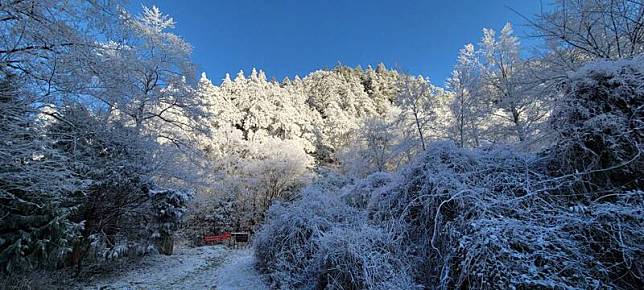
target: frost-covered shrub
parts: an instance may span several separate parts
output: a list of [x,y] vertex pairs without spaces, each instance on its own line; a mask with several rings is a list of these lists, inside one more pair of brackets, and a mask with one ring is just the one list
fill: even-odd
[[639,188],[643,186],[641,178],[644,174],[644,160],[642,156],[644,136],[644,65],[644,55],[635,58],[615,61],[599,61],[588,64],[573,74],[567,84],[565,96],[553,113],[551,123],[558,134],[558,142],[553,149],[551,169],[555,174],[562,175],[571,174],[584,180],[581,190],[586,192],[593,191],[589,198],[598,198],[602,188],[624,187],[628,189]]
[[555,204],[543,203],[518,211],[516,216],[493,217],[472,221],[468,226],[464,236],[460,239],[457,251],[459,276],[455,278],[459,285],[467,285],[474,288],[556,288],[574,289],[605,288],[635,288],[641,283],[642,261],[644,257],[643,239],[644,220],[642,213],[642,192],[625,192],[616,204],[602,202],[590,207],[565,207]]
[[485,150],[471,151],[459,148],[449,141],[431,144],[423,156],[401,173],[401,178],[388,190],[373,196],[369,206],[369,215],[373,220],[384,224],[400,234],[406,252],[413,257],[410,262],[414,264],[416,280],[424,285],[438,285],[449,288],[459,285],[454,277],[462,274],[456,273],[458,261],[456,247],[467,233],[470,222],[480,219],[499,216],[512,216],[514,208],[525,206],[525,198],[535,193],[527,191],[524,185],[528,178],[538,179],[527,168],[531,157],[518,154],[508,149],[501,148]]
[[400,250],[400,244],[393,234],[378,226],[365,224],[361,226],[351,227],[337,227],[319,238],[318,242],[319,248],[314,265],[318,266],[318,277],[315,283],[317,289],[420,289],[420,285],[415,284],[414,280],[407,272],[409,264],[397,254]]
[[328,192],[338,191],[348,185],[352,184],[353,179],[345,175],[338,172],[332,168],[326,167],[318,167],[316,170],[316,176],[315,181],[308,187],[314,187],[320,190]]
[[[566,230],[570,225],[564,220],[548,219],[545,223],[537,220],[505,217],[478,219],[471,222],[464,235],[458,239],[459,243],[453,260],[457,267],[446,270],[456,272],[448,278],[456,285],[466,285],[475,289],[498,288],[557,288],[576,289],[597,288],[602,284],[592,271],[593,257],[581,250],[582,244],[574,239],[574,234]],[[551,224],[556,220],[564,223]]]
[[274,204],[268,212],[265,224],[255,236],[253,244],[257,260],[257,266],[260,271],[266,274],[274,287],[284,289],[308,289],[316,283],[321,268],[316,263],[320,250],[319,239],[336,227],[342,227],[356,224],[359,220],[360,214],[335,197],[313,188],[306,189],[301,198],[289,204]]
[[284,289],[412,289],[417,286],[406,268],[410,265],[397,254],[400,248],[400,242],[394,234],[377,225],[367,224],[366,212],[349,206],[330,192],[321,191],[318,187],[312,186],[305,190],[302,198],[288,205],[280,204],[274,206],[270,209],[266,224],[255,236],[254,244],[258,267],[269,279],[274,287]]
[[[459,148],[450,142],[438,142],[430,145],[416,161],[395,175],[377,174],[340,189],[319,190],[288,206],[275,207],[255,245],[261,268],[279,287],[302,289],[408,289],[416,287],[447,289],[469,288],[476,289],[556,289],[635,288],[642,284],[644,253],[644,233],[643,192],[616,190],[592,201],[569,198],[576,179],[565,176],[551,176],[541,162],[543,155],[523,154],[509,148],[499,147],[470,150]],[[343,219],[327,218],[338,211],[343,212]],[[333,191],[340,192],[341,199],[335,199]]]
[[606,284],[619,288],[636,288],[644,283],[644,192],[640,190],[621,192],[616,194],[610,198],[599,199],[594,203],[586,207],[581,206],[569,208],[569,210],[582,213],[571,227],[575,230],[576,238],[581,241],[595,260],[594,268]]
[[391,183],[394,177],[392,174],[385,172],[377,172],[371,174],[365,178],[359,180],[354,184],[348,185],[342,188],[341,199],[350,206],[358,208],[365,209],[374,192],[381,190],[384,187]]
[[642,195],[641,191],[616,193],[611,197],[596,200],[588,205],[569,199],[566,194],[571,189],[561,185],[562,179],[544,174],[535,156],[523,155],[508,149],[499,148],[470,151],[457,148],[451,143],[437,143],[429,147],[425,155],[400,174],[401,178],[390,185],[389,189],[373,196],[368,208],[371,222],[380,224],[399,234],[402,242],[398,252],[407,254],[415,280],[425,286],[446,289],[465,287],[477,289],[500,288],[552,288],[583,289],[603,287],[629,288],[642,283],[642,268],[644,215],[642,211]]

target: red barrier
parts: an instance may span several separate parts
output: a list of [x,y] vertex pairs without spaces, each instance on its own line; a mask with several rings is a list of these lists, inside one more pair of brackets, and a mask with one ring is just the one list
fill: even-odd
[[222,242],[226,240],[231,238],[231,233],[227,232],[224,233],[219,235],[205,235],[203,238],[204,243],[213,243]]

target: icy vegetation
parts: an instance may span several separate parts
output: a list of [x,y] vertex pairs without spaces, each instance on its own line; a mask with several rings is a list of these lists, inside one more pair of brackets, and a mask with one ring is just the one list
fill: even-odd
[[642,111],[644,75],[644,58],[637,57],[631,60],[593,62],[583,67],[569,79],[564,95],[552,117],[557,142],[539,153],[521,153],[513,148],[501,146],[473,149],[460,148],[450,141],[433,143],[411,163],[394,174],[377,173],[340,188],[314,184],[303,191],[302,198],[288,205],[276,205],[271,208],[266,224],[256,236],[255,245],[259,269],[266,273],[276,288],[291,289],[325,288],[337,289],[492,288],[554,288],[558,289],[635,288],[641,284],[644,267],[644,197],[642,190]]
[[[120,1],[50,0],[0,1],[0,277],[0,288],[55,288],[31,277],[74,273],[74,285],[121,287],[251,289],[637,289],[644,285],[644,161],[642,157],[644,128],[644,4],[629,0],[556,0],[540,15],[526,19],[545,47],[523,47],[509,22],[498,31],[486,27],[477,43],[465,45],[459,52],[452,74],[443,88],[426,76],[414,76],[382,65],[352,68],[342,65],[276,81],[257,68],[215,81],[195,71],[190,44],[173,32],[175,21],[156,7],[143,6],[140,15],[131,14]],[[203,246],[204,236],[238,231],[252,233],[251,247],[239,250]],[[92,284],[93,271],[132,261],[141,268],[114,272],[118,275]],[[143,280],[137,280],[140,273],[150,274]]]

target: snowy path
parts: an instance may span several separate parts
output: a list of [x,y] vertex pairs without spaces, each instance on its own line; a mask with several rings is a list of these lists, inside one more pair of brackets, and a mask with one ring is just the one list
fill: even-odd
[[100,278],[95,281],[85,283],[80,289],[208,289],[227,290],[246,289],[251,290],[255,289],[259,290],[268,289],[253,268],[254,259],[251,250],[245,249],[240,250],[230,249],[220,246],[213,246],[209,247],[177,249],[175,255],[169,256],[158,255],[148,257],[120,274]]

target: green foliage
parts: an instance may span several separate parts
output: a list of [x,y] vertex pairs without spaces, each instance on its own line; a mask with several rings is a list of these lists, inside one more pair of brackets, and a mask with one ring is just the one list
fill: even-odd
[[74,212],[76,204],[71,198],[72,193],[80,188],[78,179],[67,167],[68,159],[58,150],[54,148],[52,142],[43,136],[42,127],[38,126],[35,112],[29,101],[20,90],[16,78],[2,71],[0,78],[0,131],[4,133],[0,145],[0,271],[14,271],[46,265],[55,265],[70,249],[71,243],[82,228],[82,223],[71,222],[70,215]]

